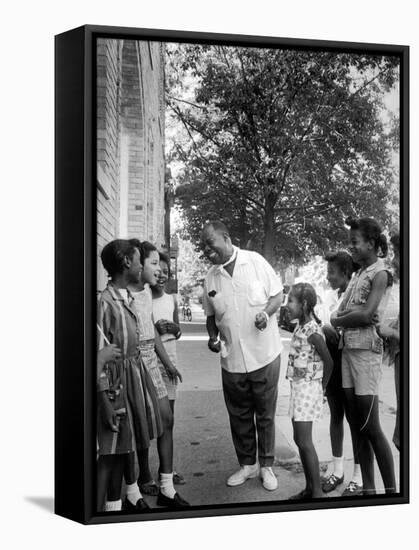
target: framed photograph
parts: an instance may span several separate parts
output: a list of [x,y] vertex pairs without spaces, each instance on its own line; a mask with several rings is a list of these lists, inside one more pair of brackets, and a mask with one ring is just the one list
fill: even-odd
[[409,503],[409,293],[408,226],[409,46],[91,26],[84,26],[56,36],[56,271],[55,512],[60,515],[87,524]]

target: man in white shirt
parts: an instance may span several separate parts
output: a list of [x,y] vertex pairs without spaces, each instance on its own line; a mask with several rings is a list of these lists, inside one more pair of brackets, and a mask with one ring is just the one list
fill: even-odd
[[277,480],[272,470],[275,440],[275,413],[278,390],[281,344],[280,336],[275,314],[282,301],[282,285],[280,279],[266,260],[256,252],[242,250],[232,245],[227,227],[219,221],[206,224],[201,235],[201,244],[205,255],[213,265],[207,274],[204,285],[203,306],[207,317],[208,345],[210,350],[221,354],[222,379],[225,401],[229,416],[233,442],[241,469],[227,479],[227,485],[234,486],[240,485],[250,478],[260,475],[265,490],[277,489]]

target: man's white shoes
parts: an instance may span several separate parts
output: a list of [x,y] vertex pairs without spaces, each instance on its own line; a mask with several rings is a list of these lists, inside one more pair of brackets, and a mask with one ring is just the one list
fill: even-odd
[[278,482],[276,477],[271,467],[261,467],[260,470],[260,474],[262,481],[263,487],[267,490],[271,491],[276,490],[278,486]]
[[260,474],[263,486],[267,490],[272,491],[278,488],[278,482],[276,477],[271,467],[261,467],[259,470],[259,464],[253,465],[247,465],[241,466],[240,470],[231,475],[227,480],[227,485],[232,487],[242,485],[246,480],[251,479],[256,477]]
[[243,484],[246,480],[257,477],[259,473],[259,464],[253,465],[247,465],[241,466],[240,470],[231,475],[227,480],[227,485],[232,487],[237,486]]

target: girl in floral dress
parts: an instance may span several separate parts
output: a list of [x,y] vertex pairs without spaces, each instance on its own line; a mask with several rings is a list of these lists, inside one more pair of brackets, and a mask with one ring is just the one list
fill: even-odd
[[306,486],[304,490],[290,498],[293,500],[307,498],[318,498],[324,496],[321,486],[318,457],[312,439],[312,431],[313,421],[320,419],[322,411],[324,392],[331,374],[333,366],[333,362],[326,345],[325,338],[320,326],[320,322],[313,311],[317,300],[315,289],[309,283],[299,283],[292,286],[288,298],[288,308],[291,319],[297,319],[299,323],[294,331],[290,347],[287,375],[291,385],[290,406],[289,412],[292,419],[294,434],[294,440],[298,448],[306,480]]

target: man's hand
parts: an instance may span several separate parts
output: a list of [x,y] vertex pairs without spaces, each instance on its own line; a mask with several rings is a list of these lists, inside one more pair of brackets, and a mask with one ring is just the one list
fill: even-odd
[[210,338],[209,337],[208,345],[209,349],[213,352],[215,353],[219,353],[221,349],[221,343],[218,339]]
[[267,326],[268,320],[268,316],[265,312],[261,312],[256,315],[255,320],[255,326],[261,331],[263,331]]

